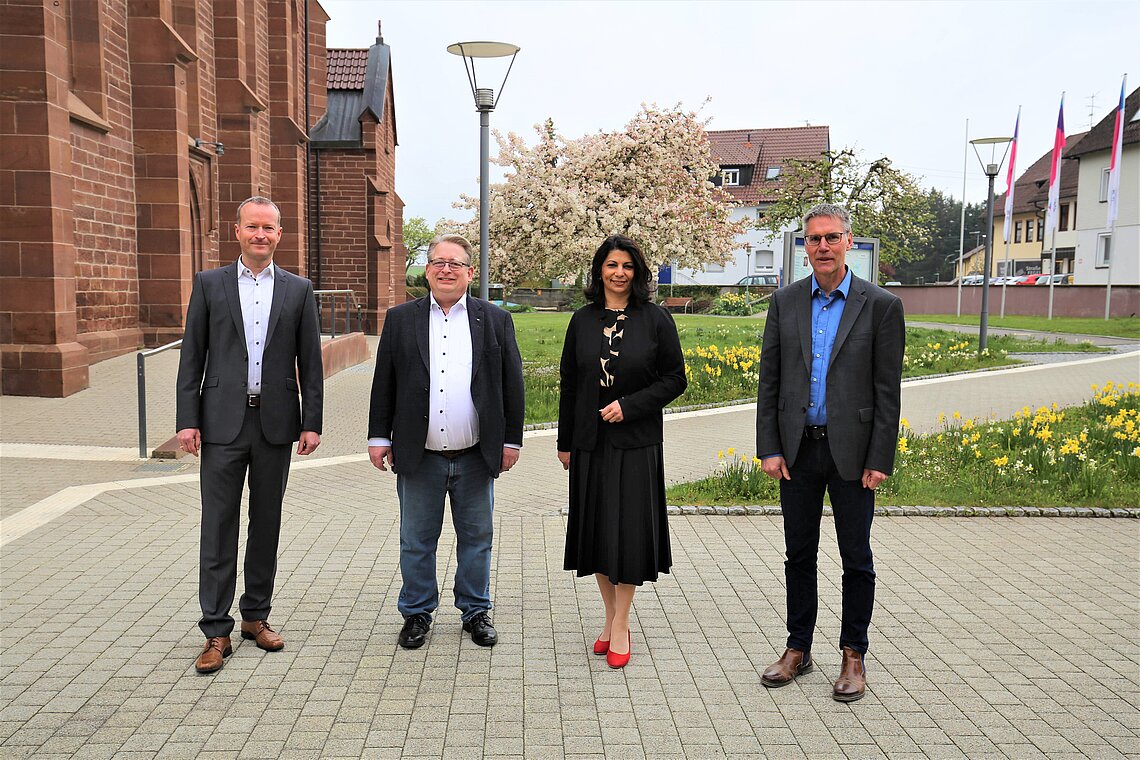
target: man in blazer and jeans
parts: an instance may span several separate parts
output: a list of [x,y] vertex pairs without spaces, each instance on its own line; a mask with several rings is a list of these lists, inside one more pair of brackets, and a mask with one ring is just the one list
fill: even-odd
[[846,208],[822,203],[809,210],[803,219],[805,243],[813,274],[777,291],[771,299],[761,353],[757,416],[757,449],[764,473],[779,480],[786,549],[787,648],[782,657],[762,674],[762,684],[771,688],[784,686],[813,668],[811,649],[817,610],[817,559],[824,490],[830,494],[842,565],[841,672],[833,687],[833,699],[849,703],[865,696],[865,658],[874,599],[875,575],[870,540],[875,490],[892,472],[897,443],[905,330],[901,300],[884,290],[853,275],[844,262],[852,245],[851,220]]
[[522,443],[524,391],[521,360],[509,312],[466,293],[473,276],[471,244],[460,235],[441,235],[430,242],[426,270],[430,295],[387,311],[377,354],[368,429],[369,460],[381,471],[389,464],[396,473],[400,509],[401,569],[403,584],[397,606],[405,621],[397,641],[406,649],[424,645],[439,599],[436,571],[436,550],[442,527],[445,497],[449,497],[457,544],[457,569],[454,583],[455,605],[460,611],[464,629],[479,646],[492,646],[499,640],[491,620],[490,578],[494,479],[516,463]]
[[322,426],[323,378],[320,331],[312,282],[275,266],[271,260],[282,235],[280,211],[270,199],[255,196],[239,204],[235,234],[242,252],[236,263],[196,274],[188,308],[177,379],[177,436],[182,449],[201,458],[202,514],[199,593],[202,615],[199,625],[207,640],[195,664],[200,673],[219,671],[232,651],[230,635],[235,624],[230,612],[235,594],[241,494],[248,472],[249,520],[244,570],[245,592],[239,602],[242,636],[268,652],[283,649],[284,642],[268,623],[275,576],[282,502],[288,476],[292,442],[298,441],[297,454],[308,455],[318,448]]

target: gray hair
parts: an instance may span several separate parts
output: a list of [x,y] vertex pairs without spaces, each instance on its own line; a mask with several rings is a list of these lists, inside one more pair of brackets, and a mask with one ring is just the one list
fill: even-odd
[[803,218],[803,229],[806,230],[807,225],[810,220],[817,217],[826,217],[836,219],[843,223],[844,232],[850,234],[852,231],[852,223],[850,214],[846,208],[840,205],[831,203],[821,203],[815,205],[807,211]]
[[237,208],[237,219],[236,223],[240,226],[241,222],[241,212],[244,207],[248,205],[259,205],[272,207],[276,211],[277,217],[277,226],[281,227],[281,213],[279,207],[271,200],[265,197],[259,196],[253,196],[241,202]]
[[463,248],[467,255],[467,265],[471,266],[473,259],[473,246],[465,237],[459,234],[451,233],[438,235],[431,240],[428,247],[428,253],[429,259],[432,252],[437,245],[441,243],[451,243],[459,246]]

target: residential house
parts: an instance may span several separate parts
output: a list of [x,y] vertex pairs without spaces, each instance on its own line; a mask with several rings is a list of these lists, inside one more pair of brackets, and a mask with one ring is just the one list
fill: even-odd
[[[721,169],[714,182],[724,188],[740,205],[732,209],[731,215],[734,220],[745,219],[755,222],[761,218],[765,209],[776,199],[789,159],[813,159],[830,149],[829,126],[805,126],[805,127],[708,131],[713,157]],[[779,274],[782,267],[783,233],[774,236],[753,229],[737,237],[732,259],[723,265],[707,265],[700,269],[682,269],[673,271],[673,282],[677,284],[731,285],[750,274]]]
[[1112,262],[1112,284],[1140,285],[1140,110],[1140,88],[1127,95],[1125,103],[1123,141],[1118,214],[1113,230],[1107,226],[1108,177],[1116,115],[1115,107],[1078,143],[1066,154],[1079,163],[1078,204],[1076,218],[1076,255],[1074,279],[1077,284],[1107,284],[1110,258]]
[[[1059,218],[1055,240],[1044,234],[1045,211],[1048,203],[1049,178],[1052,162],[1051,148],[1025,170],[1015,182],[1014,191],[1013,223],[1008,246],[1008,269],[1004,231],[1006,192],[995,198],[993,239],[994,243],[991,276],[1042,273],[1043,258],[1055,247],[1057,251],[1057,264],[1054,273],[1068,273],[1072,271],[1076,242],[1076,212],[1078,196],[1078,174],[1075,162],[1062,161],[1059,195]],[[1074,145],[1087,134],[1082,132],[1070,135],[1065,139],[1068,145]],[[983,266],[979,260],[977,272],[980,273]]]

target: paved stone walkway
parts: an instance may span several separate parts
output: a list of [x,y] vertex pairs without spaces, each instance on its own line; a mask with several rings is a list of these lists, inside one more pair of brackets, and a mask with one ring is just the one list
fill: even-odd
[[[365,364],[329,379],[326,439],[313,459],[296,461],[286,501],[273,621],[288,642],[284,652],[266,653],[239,639],[223,672],[199,677],[191,666],[200,645],[196,593],[199,502],[194,461],[155,465],[118,461],[40,458],[19,444],[97,446],[134,444],[133,356],[94,366],[92,388],[66,400],[0,398],[0,758],[24,757],[576,757],[714,758],[719,757],[1140,757],[1139,520],[1107,519],[884,517],[874,527],[879,588],[868,666],[871,693],[861,702],[843,706],[829,697],[838,666],[839,568],[833,530],[824,522],[816,671],[780,691],[762,688],[758,674],[784,648],[782,532],[778,516],[671,517],[674,570],[636,595],[632,664],[618,672],[587,652],[602,619],[595,585],[563,571],[565,476],[553,455],[553,431],[529,433],[520,463],[497,487],[493,590],[501,644],[482,650],[465,637],[451,602],[455,544],[449,528],[440,540],[441,606],[427,647],[409,652],[396,647],[399,541],[393,476],[371,469],[361,452],[371,368]],[[1003,416],[1024,405],[1085,400],[1093,382],[1137,380],[1140,359],[1130,354],[905,384],[904,413],[916,429],[931,429],[939,412]],[[707,474],[721,448],[753,449],[754,410],[748,407],[668,415],[666,461],[671,481]],[[150,401],[153,446],[168,438],[173,418],[169,395],[154,390]],[[175,355],[163,354],[147,369],[151,389],[171,388]]]

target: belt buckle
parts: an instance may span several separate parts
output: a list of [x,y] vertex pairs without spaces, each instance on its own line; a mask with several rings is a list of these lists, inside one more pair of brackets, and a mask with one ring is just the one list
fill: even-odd
[[247,407],[254,408],[260,408],[260,394],[247,394]]

